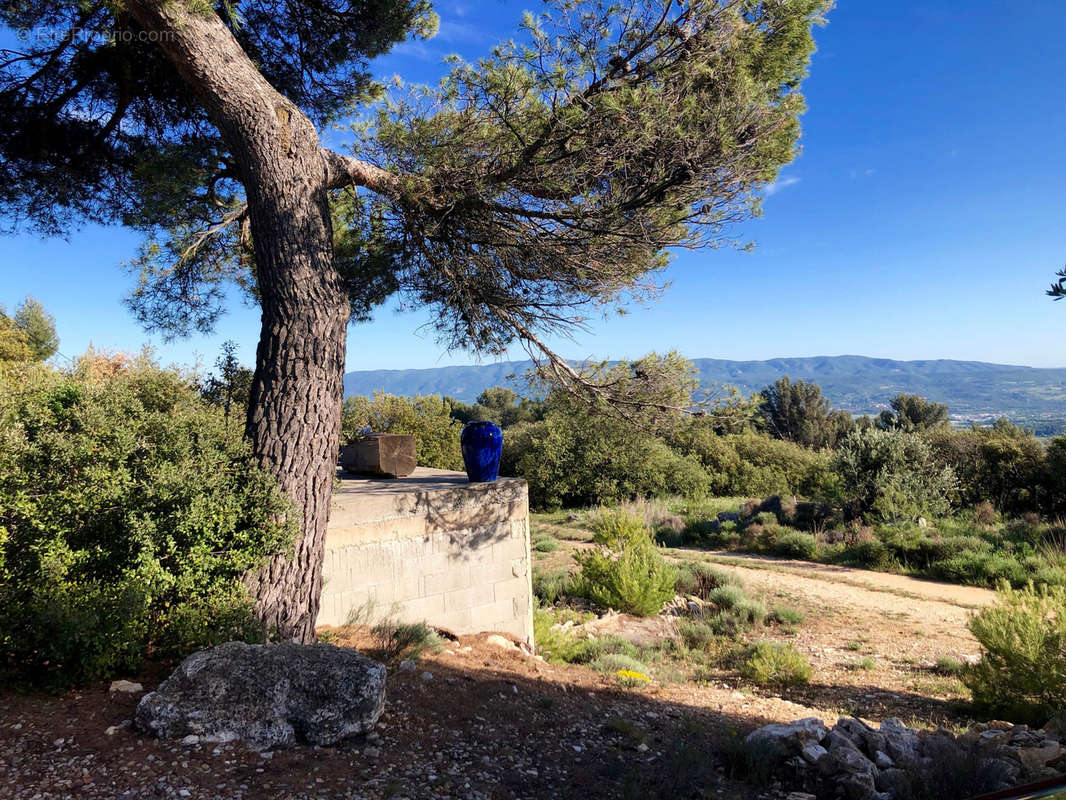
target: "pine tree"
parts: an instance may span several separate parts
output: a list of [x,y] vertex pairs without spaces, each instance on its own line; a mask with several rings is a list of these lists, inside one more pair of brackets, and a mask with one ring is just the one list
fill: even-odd
[[[552,0],[545,15],[525,18],[520,35],[474,64],[458,63],[438,88],[398,91],[386,97],[370,76],[368,62],[408,36],[430,36],[437,22],[426,0],[81,0],[7,0],[0,22],[20,34],[24,46],[0,61],[0,212],[48,234],[81,221],[119,222],[146,234],[131,304],[146,327],[173,333],[209,329],[221,312],[227,284],[238,283],[262,306],[262,328],[246,423],[254,452],[302,512],[303,538],[290,555],[279,557],[247,580],[262,618],[284,638],[312,639],[340,420],[346,326],[395,293],[433,310],[445,343],[494,354],[520,339],[540,354],[561,380],[585,389],[578,375],[543,344],[545,334],[563,333],[596,307],[654,293],[667,249],[729,242],[733,224],[758,212],[759,192],[794,155],[803,103],[798,90],[813,48],[811,29],[829,5],[827,0],[613,2]],[[346,154],[322,145],[320,129],[354,114],[372,121]]]
[[16,310],[13,319],[13,326],[22,332],[29,351],[29,359],[33,361],[45,361],[58,351],[59,340],[56,330],[54,317],[46,311],[41,303],[28,295]]

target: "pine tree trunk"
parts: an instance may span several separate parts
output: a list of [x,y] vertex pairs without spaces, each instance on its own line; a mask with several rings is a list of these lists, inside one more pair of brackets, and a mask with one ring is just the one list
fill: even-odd
[[249,406],[247,429],[255,456],[275,477],[302,517],[302,535],[291,554],[274,558],[262,569],[245,580],[256,603],[256,614],[282,639],[306,642],[314,639],[314,624],[319,605],[324,544],[339,447],[346,327],[350,308],[332,264],[332,240],[324,190],[315,197],[272,197],[251,215],[262,303],[262,327]]
[[190,10],[190,5],[162,0],[129,0],[127,7],[147,30],[160,32],[159,44],[184,80],[198,94],[227,143],[247,196],[262,313],[262,329],[246,427],[256,457],[276,478],[301,515],[302,534],[291,553],[279,557],[246,578],[258,614],[277,638],[312,642],[320,598],[324,542],[339,445],[345,339],[350,306],[333,264],[333,237],[327,196],[328,172],[313,122],[266,81],[216,14]]

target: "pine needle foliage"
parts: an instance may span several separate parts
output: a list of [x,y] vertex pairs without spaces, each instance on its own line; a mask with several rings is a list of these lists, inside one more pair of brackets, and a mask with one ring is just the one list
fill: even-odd
[[1066,586],[1035,586],[1031,584],[1017,590],[1004,583],[997,592],[997,603],[978,612],[970,621],[970,629],[984,649],[981,661],[963,670],[962,681],[972,690],[974,703],[984,712],[1026,722],[1042,724],[1055,715],[1066,712]]

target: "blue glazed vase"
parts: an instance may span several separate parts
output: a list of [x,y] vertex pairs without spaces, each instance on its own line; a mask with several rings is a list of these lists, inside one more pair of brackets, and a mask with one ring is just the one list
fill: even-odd
[[461,434],[461,450],[468,478],[472,482],[494,482],[498,476],[502,446],[502,431],[497,425],[489,421],[472,421],[465,425]]

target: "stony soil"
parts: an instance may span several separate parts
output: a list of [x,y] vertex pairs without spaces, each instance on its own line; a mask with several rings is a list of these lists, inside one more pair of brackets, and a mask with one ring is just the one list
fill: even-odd
[[[832,724],[840,715],[853,713],[875,722],[893,715],[912,724],[962,726],[967,718],[962,685],[930,668],[939,656],[966,657],[978,652],[964,625],[971,608],[991,600],[991,593],[871,573],[722,558],[767,605],[784,604],[803,612],[807,619],[793,631],[769,631],[807,653],[816,671],[810,686],[780,692],[746,685],[726,668],[705,676],[700,683],[657,681],[645,690],[622,690],[613,679],[578,666],[549,664],[516,650],[487,643],[485,636],[464,637],[422,660],[415,669],[390,670],[385,715],[373,736],[340,749],[299,748],[260,754],[238,744],[186,746],[144,738],[126,726],[138,696],[110,692],[102,685],[57,696],[0,694],[0,799],[117,798],[128,800],[155,798],[314,798],[785,797],[788,787],[752,788],[740,780],[739,743],[745,733],[766,722],[817,716]],[[335,632],[338,645],[365,645],[358,631]],[[163,674],[137,676],[151,690]],[[678,558],[708,557],[678,550]]]

